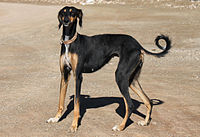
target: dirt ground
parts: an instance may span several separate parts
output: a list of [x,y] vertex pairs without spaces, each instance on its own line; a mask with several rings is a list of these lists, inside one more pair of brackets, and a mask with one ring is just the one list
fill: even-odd
[[124,107],[123,100],[115,82],[114,73],[118,62],[118,58],[114,58],[102,69],[95,73],[85,75],[82,86],[81,109],[82,119],[77,133],[69,133],[68,130],[71,124],[73,117],[73,98],[71,97],[74,93],[74,83],[72,77],[68,90],[65,103],[65,113],[60,123],[48,124],[45,121],[56,114],[58,104],[60,75],[59,68],[59,58],[60,48],[59,41],[61,34],[57,27],[57,13],[62,6],[50,5],[40,5],[5,3],[1,2],[0,5],[0,108],[0,137],[44,137],[61,137],[65,136],[86,137],[109,137],[113,136],[126,137],[194,137],[200,136],[200,46],[200,8],[174,8],[166,6],[161,8],[152,6],[139,7],[127,4],[123,5],[90,5],[86,6],[74,5],[84,10],[83,28],[78,29],[79,33],[89,35],[104,33],[119,33],[128,34],[136,38],[146,49],[158,51],[154,44],[155,37],[159,34],[167,34],[172,40],[173,47],[168,55],[162,58],[157,58],[146,55],[143,69],[140,78],[140,82],[144,90],[154,103],[151,122],[149,126],[143,127],[137,125],[137,121],[142,120],[146,113],[146,108],[139,98],[131,91],[130,92],[136,109],[130,118],[129,124],[125,130],[121,132],[115,132],[111,130],[113,126],[120,123],[124,114]]

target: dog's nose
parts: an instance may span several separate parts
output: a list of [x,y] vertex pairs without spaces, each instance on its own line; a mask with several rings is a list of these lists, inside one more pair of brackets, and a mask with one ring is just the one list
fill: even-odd
[[69,23],[69,20],[67,18],[63,17],[61,18],[64,23]]

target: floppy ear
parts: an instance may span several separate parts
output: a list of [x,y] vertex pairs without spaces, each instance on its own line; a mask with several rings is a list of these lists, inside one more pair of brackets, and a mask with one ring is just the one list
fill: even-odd
[[83,14],[81,9],[79,9],[78,17],[79,19],[79,26],[82,27],[82,20]]
[[61,16],[59,16],[61,14],[58,14],[58,20],[59,22],[58,28],[59,30],[62,25],[61,18]]

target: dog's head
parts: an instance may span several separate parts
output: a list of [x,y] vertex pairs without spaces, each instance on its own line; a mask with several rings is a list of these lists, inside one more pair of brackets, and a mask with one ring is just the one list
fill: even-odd
[[79,20],[79,26],[82,27],[82,20],[83,14],[81,9],[78,9],[74,7],[69,7],[67,6],[63,8],[59,11],[58,16],[59,26],[58,24],[59,30],[62,25],[63,25],[67,27],[71,26],[73,23],[77,23],[77,17]]

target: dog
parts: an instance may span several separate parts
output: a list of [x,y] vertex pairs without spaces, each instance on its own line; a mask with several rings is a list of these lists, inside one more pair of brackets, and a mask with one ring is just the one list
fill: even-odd
[[[64,102],[68,85],[72,71],[75,81],[74,109],[74,118],[70,129],[72,133],[75,132],[79,126],[78,121],[80,117],[80,97],[81,85],[83,78],[82,73],[92,73],[100,69],[107,63],[115,56],[119,57],[119,61],[117,69],[115,72],[115,76],[116,82],[123,97],[125,104],[125,110],[126,108],[125,116],[121,124],[114,126],[111,130],[117,131],[121,131],[125,128],[127,120],[130,116],[133,110],[133,103],[130,96],[129,92],[129,88],[133,90],[142,100],[147,108],[147,113],[144,121],[137,122],[138,124],[144,126],[148,125],[150,121],[150,117],[152,109],[152,105],[149,98],[142,90],[135,87],[135,82],[138,82],[138,78],[140,74],[144,60],[144,53],[157,57],[161,57],[167,54],[171,47],[171,42],[167,35],[160,35],[156,37],[155,42],[158,48],[162,49],[162,51],[158,53],[153,53],[143,48],[136,39],[128,35],[120,34],[105,34],[90,36],[82,35],[76,32],[77,23],[79,22],[79,26],[82,27],[82,22],[83,14],[82,10],[74,7],[70,7],[66,6],[60,10],[58,14],[59,28],[63,27],[63,30],[61,40],[60,67],[61,75],[60,90],[59,105],[58,110],[56,116],[47,120],[48,123],[54,122],[58,122],[62,115],[64,108]],[[164,49],[159,43],[160,39],[164,40],[167,43]]]

